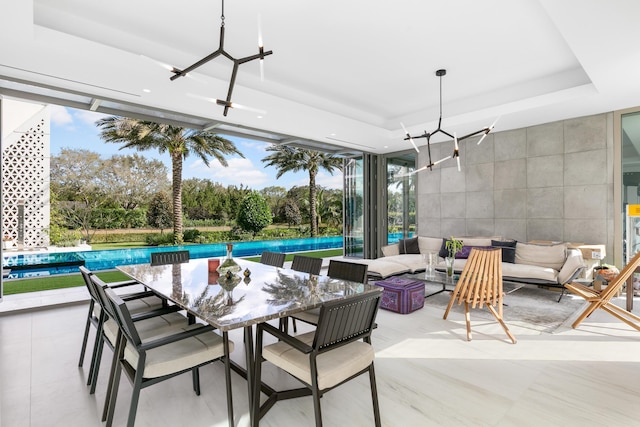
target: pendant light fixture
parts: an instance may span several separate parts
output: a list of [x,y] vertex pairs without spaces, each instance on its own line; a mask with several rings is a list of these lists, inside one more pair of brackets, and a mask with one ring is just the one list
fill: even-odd
[[[484,139],[493,129],[498,120],[497,118],[490,126],[468,134],[458,138],[455,132],[452,134],[442,129],[442,77],[446,75],[446,69],[440,69],[435,72],[436,76],[440,78],[440,112],[437,129],[431,132],[424,131],[422,135],[413,136],[408,132],[403,123],[401,125],[406,136],[403,140],[409,140],[416,152],[420,152],[413,139],[426,138],[427,142],[428,160],[428,164],[414,171],[413,174],[426,169],[432,170],[432,167],[450,158],[455,158],[457,162],[458,171],[460,171],[460,163],[459,142],[468,138],[484,133],[477,144],[479,145]],[[454,140],[454,149],[452,155],[443,158],[435,162],[431,160],[430,139],[433,135],[441,133]]]
[[217,50],[186,68],[182,70],[178,69],[170,70],[175,74],[169,78],[172,81],[185,76],[190,72],[221,55],[233,62],[233,69],[228,89],[226,100],[214,99],[215,103],[224,107],[223,115],[227,116],[229,108],[242,108],[241,106],[232,103],[231,99],[239,66],[245,63],[258,59],[260,60],[261,77],[263,80],[263,65],[264,57],[273,54],[271,50],[265,52],[262,42],[261,25],[259,21],[258,50],[258,54],[236,59],[224,50],[225,23],[224,6],[224,0],[222,0],[222,8],[219,46]]

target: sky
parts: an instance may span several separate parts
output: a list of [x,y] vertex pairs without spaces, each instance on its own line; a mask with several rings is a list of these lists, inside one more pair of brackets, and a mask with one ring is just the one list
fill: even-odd
[[[277,168],[267,166],[260,160],[270,154],[266,150],[268,143],[243,138],[223,136],[235,143],[239,151],[245,155],[244,159],[238,156],[227,157],[228,167],[223,167],[217,160],[211,159],[209,168],[196,156],[188,156],[183,165],[183,179],[196,178],[208,179],[226,186],[232,185],[248,187],[257,190],[272,186],[281,186],[289,190],[292,186],[308,186],[308,175],[306,171],[296,173],[288,172],[276,180]],[[105,143],[99,136],[99,131],[94,122],[107,115],[89,111],[51,105],[51,156],[57,156],[63,148],[78,149],[86,149],[100,154],[104,160],[115,154],[131,154],[138,153],[146,157],[162,161],[167,167],[169,176],[172,170],[168,153],[160,154],[156,151],[139,152],[129,149],[120,150],[121,144]],[[342,173],[336,170],[332,176],[327,171],[320,171],[316,179],[316,184],[326,188],[342,189]]]

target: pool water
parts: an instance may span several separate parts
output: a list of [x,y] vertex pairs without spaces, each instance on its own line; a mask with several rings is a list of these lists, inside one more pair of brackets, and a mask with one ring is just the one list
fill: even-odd
[[[10,255],[4,254],[2,262],[2,267],[12,269],[9,278],[33,277],[73,273],[78,271],[78,265],[83,263],[89,270],[108,270],[120,265],[149,263],[151,252],[162,252],[180,250],[189,250],[191,258],[205,258],[226,256],[226,243],[198,245],[153,247],[145,248],[105,250],[56,253]],[[277,252],[299,252],[317,250],[343,248],[343,236],[324,237],[278,240],[233,242],[233,255],[240,257],[260,255],[265,250]]]

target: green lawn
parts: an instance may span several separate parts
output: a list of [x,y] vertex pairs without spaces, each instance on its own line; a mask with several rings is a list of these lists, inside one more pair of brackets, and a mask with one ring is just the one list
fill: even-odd
[[[56,276],[56,275],[39,278],[19,279],[4,281],[3,290],[4,295],[8,295],[20,293],[58,289],[80,286],[84,286],[84,282],[81,275],[77,274],[62,275]],[[118,271],[103,271],[96,274],[106,282],[110,282],[123,280],[127,280],[129,277]],[[302,253],[305,255],[316,258],[322,258],[342,255],[342,249],[332,249],[328,250],[314,251]],[[248,257],[245,259],[258,262],[261,257]],[[287,254],[286,261],[291,261],[293,258],[293,254]]]

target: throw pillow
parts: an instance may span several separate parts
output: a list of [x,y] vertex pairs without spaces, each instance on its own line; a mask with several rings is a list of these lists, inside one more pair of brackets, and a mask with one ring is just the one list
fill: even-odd
[[399,241],[399,254],[420,254],[419,246],[418,241],[418,237],[414,238],[408,239],[403,239]]
[[468,259],[470,255],[472,249],[490,249],[493,247],[489,246],[463,246],[462,249],[455,254],[455,258],[458,259]]
[[502,251],[502,261],[509,263],[515,263],[515,254],[516,250],[515,250],[517,242],[516,240],[507,241],[491,240],[491,247],[500,247]]
[[442,240],[442,244],[440,250],[438,254],[440,258],[445,258],[449,256],[448,250],[446,246],[446,242],[450,239],[443,238]]

